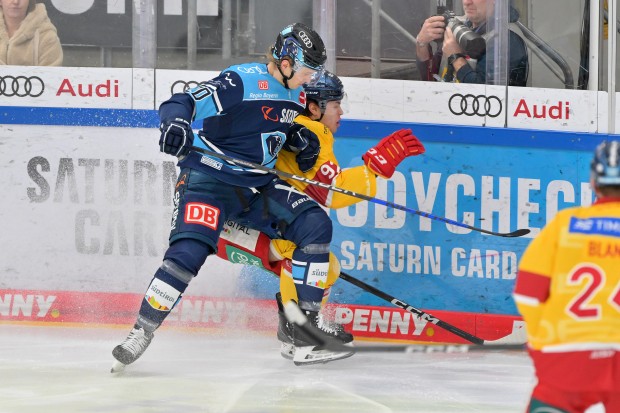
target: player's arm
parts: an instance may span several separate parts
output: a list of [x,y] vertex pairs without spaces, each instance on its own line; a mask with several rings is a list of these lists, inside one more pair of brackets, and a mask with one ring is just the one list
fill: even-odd
[[423,145],[416,136],[413,135],[411,129],[401,129],[384,138],[375,146],[369,149],[362,157],[365,164],[373,173],[381,177],[388,179],[392,176],[397,166],[407,157],[420,155],[424,153],[425,149]]
[[159,110],[161,135],[159,141],[160,151],[178,157],[182,157],[188,154],[194,138],[191,126],[194,110],[194,102],[189,95],[182,93],[173,94],[170,99],[161,104]]
[[[396,168],[405,158],[422,154],[426,150],[421,142],[411,134],[411,130],[399,130],[384,138],[374,147],[365,153],[363,157],[366,165],[341,170],[333,150],[333,137],[329,131],[325,132],[330,136],[322,138],[321,150],[315,167],[304,175],[311,179],[344,189],[369,196],[376,196],[376,177],[381,176],[387,178],[391,177]],[[304,191],[324,206],[331,208],[341,208],[360,202],[360,199],[341,193],[336,193],[325,188],[312,185],[308,185]],[[314,127],[308,124],[309,129]]]
[[286,139],[283,150],[294,153],[299,170],[304,173],[311,171],[316,164],[320,150],[320,143],[317,134],[310,129],[298,123],[293,123],[287,132]]
[[160,105],[159,112],[161,133],[159,143],[161,152],[173,155],[178,157],[182,157],[188,154],[193,143],[194,136],[191,124],[194,119],[204,119],[208,117],[215,116],[228,110],[243,100],[243,84],[241,78],[235,72],[225,71],[217,77],[201,84],[185,93],[174,94],[171,98]]
[[551,280],[557,247],[556,237],[558,221],[556,216],[529,245],[525,251],[520,261],[513,295],[516,305],[526,324],[528,335],[532,337],[537,335],[541,316],[550,293]]

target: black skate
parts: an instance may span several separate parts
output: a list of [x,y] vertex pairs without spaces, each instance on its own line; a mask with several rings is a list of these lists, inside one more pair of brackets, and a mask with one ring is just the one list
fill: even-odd
[[[280,293],[276,294],[278,307],[279,323],[277,336],[281,344],[281,355],[285,358],[294,360],[295,365],[303,365],[320,363],[324,363],[349,357],[353,355],[354,351],[338,352],[322,349],[321,346],[317,346],[308,341],[296,326],[288,321],[285,317]],[[353,335],[345,331],[341,325],[336,323],[327,323],[319,313],[315,312],[302,310],[312,325],[320,329],[320,330],[343,343],[352,347]]]
[[154,336],[153,332],[148,332],[136,324],[124,341],[113,349],[112,354],[116,360],[112,367],[111,372],[113,373],[118,372],[123,370],[125,366],[134,362],[142,355],[149,345]]

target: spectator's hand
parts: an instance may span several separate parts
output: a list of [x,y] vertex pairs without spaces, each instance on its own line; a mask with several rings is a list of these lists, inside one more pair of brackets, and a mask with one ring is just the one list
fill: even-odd
[[283,148],[296,154],[296,161],[301,171],[305,173],[313,168],[318,158],[320,151],[320,143],[316,134],[307,128],[294,122],[287,133],[287,138]]
[[456,53],[464,53],[462,49],[458,43],[451,29],[447,28],[445,31],[444,39],[442,48],[443,56],[448,57]]
[[440,40],[444,36],[445,24],[445,20],[443,16],[432,16],[425,20],[421,29],[416,38],[418,43],[427,44],[434,40]]
[[164,120],[160,125],[161,136],[159,141],[160,151],[178,157],[182,157],[188,154],[193,143],[194,138],[192,128],[188,121],[181,118],[177,118],[169,120]]
[[362,157],[365,164],[373,173],[386,179],[392,176],[396,168],[406,157],[419,155],[425,152],[423,144],[413,135],[411,129],[401,129],[384,138],[374,147],[368,150]]

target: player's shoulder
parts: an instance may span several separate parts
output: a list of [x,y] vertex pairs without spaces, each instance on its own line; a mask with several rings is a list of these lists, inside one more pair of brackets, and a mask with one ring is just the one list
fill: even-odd
[[299,115],[295,118],[295,122],[307,128],[316,134],[320,138],[333,138],[332,134],[329,128],[319,121],[313,120],[308,117],[304,115]]
[[261,78],[269,75],[268,69],[266,64],[262,63],[258,63],[247,63],[234,65],[230,66],[222,71],[221,74],[223,75],[228,73],[233,75],[242,79],[246,79]]
[[589,216],[588,207],[578,206],[574,206],[559,210],[548,225],[553,223],[554,224],[562,226],[565,226],[569,224],[571,220],[576,219],[587,219]]

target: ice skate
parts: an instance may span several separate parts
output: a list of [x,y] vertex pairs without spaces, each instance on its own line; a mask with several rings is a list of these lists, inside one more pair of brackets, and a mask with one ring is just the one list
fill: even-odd
[[[290,323],[286,318],[283,311],[283,306],[279,292],[276,296],[278,307],[279,323],[277,336],[281,344],[281,355],[285,358],[294,360],[295,365],[304,365],[320,363],[325,363],[336,360],[344,359],[353,355],[355,351],[345,352],[335,352],[330,350],[326,350],[307,341],[294,324]],[[331,324],[327,323],[318,312],[304,311],[310,322],[315,326],[332,337],[352,347],[353,336],[345,331],[341,325],[335,323]]]
[[153,333],[145,331],[142,327],[135,325],[125,340],[120,344],[116,346],[112,352],[115,359],[116,359],[112,367],[111,372],[116,373],[124,370],[125,366],[134,362],[142,355],[149,345],[154,336]]

